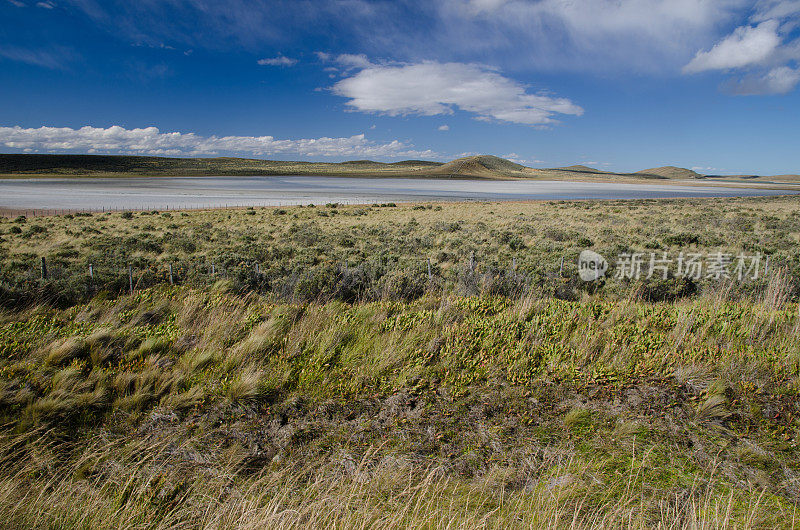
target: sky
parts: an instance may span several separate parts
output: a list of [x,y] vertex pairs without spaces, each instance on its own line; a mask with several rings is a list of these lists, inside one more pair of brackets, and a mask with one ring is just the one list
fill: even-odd
[[177,0],[0,0],[0,152],[126,154],[169,156],[219,156],[316,161],[429,159],[443,161],[474,154],[494,154],[535,168],[582,164],[613,171],[633,171],[666,165],[684,166],[706,174],[800,174],[800,0]]

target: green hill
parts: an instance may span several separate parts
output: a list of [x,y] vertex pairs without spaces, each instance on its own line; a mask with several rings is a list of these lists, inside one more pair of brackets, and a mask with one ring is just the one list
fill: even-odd
[[636,175],[653,176],[651,177],[670,179],[698,179],[703,178],[703,175],[691,170],[673,166],[666,166],[662,167],[647,169],[637,172]]

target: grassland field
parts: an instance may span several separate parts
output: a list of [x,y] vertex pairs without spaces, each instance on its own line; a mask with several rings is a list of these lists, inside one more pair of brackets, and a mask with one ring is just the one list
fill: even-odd
[[[301,527],[474,528],[796,528],[800,498],[800,312],[800,198],[773,198],[289,207],[181,212],[130,212],[0,220],[0,528],[297,528]],[[666,279],[579,281],[576,269],[577,252],[589,248],[611,258],[625,252],[759,253],[771,256],[768,275],[748,282]],[[47,258],[47,278],[41,278],[40,258]]]

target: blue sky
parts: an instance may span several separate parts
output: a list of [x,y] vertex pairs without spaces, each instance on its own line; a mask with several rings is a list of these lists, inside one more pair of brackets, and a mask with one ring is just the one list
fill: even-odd
[[628,172],[661,165],[678,165],[711,174],[775,174],[800,172],[800,0],[404,0],[384,1],[350,0],[137,0],[0,0],[0,152],[148,154],[167,156],[239,156],[271,159],[336,161],[367,158],[388,161],[416,158],[445,160],[468,154],[496,154],[536,167],[582,164]]

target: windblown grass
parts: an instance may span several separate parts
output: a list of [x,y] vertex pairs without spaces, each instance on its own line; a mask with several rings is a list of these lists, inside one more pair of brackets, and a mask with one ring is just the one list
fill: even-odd
[[[796,198],[683,202],[680,216],[666,208],[676,201],[588,203],[439,205],[362,208],[304,208],[38,219],[0,223],[2,268],[0,328],[0,528],[293,528],[297,527],[482,528],[793,528],[800,499],[800,356],[796,242],[800,232]],[[772,272],[754,283],[608,280],[591,288],[577,281],[569,256],[588,246],[607,254],[645,248],[674,251],[687,247],[699,251],[762,251],[772,256]],[[110,272],[131,260],[141,272],[130,295],[126,277]],[[30,276],[40,255],[48,255],[52,277],[44,284]],[[96,285],[68,275],[93,262]],[[164,275],[167,263],[175,263],[173,287]],[[38,299],[48,289],[66,296]]]
[[773,528],[794,527],[800,482],[796,413],[800,356],[796,339],[800,320],[795,304],[775,305],[773,295],[751,302],[724,302],[710,296],[673,303],[594,299],[426,297],[414,302],[289,304],[224,292],[162,287],[111,300],[99,299],[65,310],[40,307],[4,315],[0,331],[6,345],[0,365],[0,409],[6,423],[0,442],[0,513],[5,526],[67,528],[411,527],[506,528],[574,527]]

